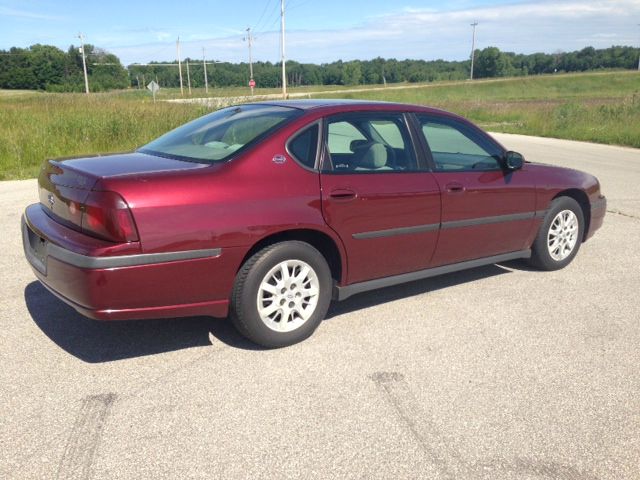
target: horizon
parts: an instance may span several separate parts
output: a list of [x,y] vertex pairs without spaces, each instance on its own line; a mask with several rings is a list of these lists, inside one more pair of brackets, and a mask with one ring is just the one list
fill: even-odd
[[[521,54],[567,52],[579,50],[589,46],[598,49],[619,46],[639,47],[640,40],[640,0],[580,1],[482,0],[455,0],[442,7],[441,2],[430,0],[398,3],[391,8],[385,0],[342,2],[335,0],[324,0],[322,12],[309,0],[289,0],[286,4],[286,59],[297,62],[319,64],[353,60],[392,59],[463,61],[468,59],[471,51],[472,23],[477,21],[476,50],[494,46],[505,52]],[[63,7],[42,0],[0,1],[0,16],[4,24],[0,34],[0,49],[25,48],[38,43],[56,46],[64,51],[79,44],[78,32],[82,31],[86,42],[116,55],[125,65],[176,61],[176,39],[181,38],[181,58],[202,59],[203,51],[207,59],[233,63],[248,63],[247,27],[252,27],[254,61],[280,63],[280,2],[276,0],[247,0],[242,8],[226,4],[216,6],[202,0],[192,2],[188,10],[163,0],[159,0],[151,7],[115,0],[108,5],[69,1]],[[200,12],[195,18],[191,11]]]

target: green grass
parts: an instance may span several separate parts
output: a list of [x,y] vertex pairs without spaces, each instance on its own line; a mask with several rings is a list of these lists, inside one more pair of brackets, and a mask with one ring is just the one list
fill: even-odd
[[171,129],[204,113],[206,109],[197,106],[162,102],[154,104],[149,99],[134,101],[120,95],[100,94],[87,96],[80,94],[49,94],[42,93],[5,98],[0,96],[0,180],[26,178],[37,176],[39,166],[44,159],[65,156],[114,152],[132,150]]
[[[341,90],[364,87],[314,87],[296,88],[289,91],[313,94],[314,90],[328,91],[322,97],[371,99],[430,105],[458,113],[493,131],[554,137],[630,146],[640,148],[640,73],[621,71],[613,72],[544,76],[468,82],[448,82],[418,85],[379,87],[374,91],[349,93]],[[154,104],[150,93],[141,89],[101,94],[58,94],[0,91],[0,180],[36,177],[42,160],[56,157],[132,150],[171,129],[206,112],[203,106],[158,101]],[[209,97],[239,96],[248,94],[248,88],[216,89],[209,89]],[[179,89],[161,89],[159,100],[181,97]],[[256,89],[256,95],[280,92],[276,89]],[[204,92],[192,90],[192,97],[204,96]]]
[[466,117],[492,131],[552,137],[621,145],[640,148],[640,72],[613,72],[530,77],[426,86],[422,88],[366,92],[330,96],[334,97],[392,101],[429,105],[445,109]]

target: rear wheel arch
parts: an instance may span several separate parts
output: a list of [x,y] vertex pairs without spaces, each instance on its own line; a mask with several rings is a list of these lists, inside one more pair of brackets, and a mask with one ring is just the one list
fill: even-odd
[[252,246],[246,254],[238,267],[238,272],[246,262],[249,259],[256,253],[267,247],[281,242],[292,241],[300,241],[311,245],[323,255],[330,269],[333,280],[339,283],[342,281],[345,270],[345,256],[335,240],[327,234],[318,230],[310,229],[294,229],[277,232],[261,239]]
[[578,203],[581,208],[583,215],[584,226],[583,233],[583,237],[580,241],[584,241],[587,237],[590,225],[591,213],[591,208],[588,196],[585,192],[579,189],[568,189],[562,191],[555,195],[552,201],[558,198],[563,197],[568,197],[574,199]]

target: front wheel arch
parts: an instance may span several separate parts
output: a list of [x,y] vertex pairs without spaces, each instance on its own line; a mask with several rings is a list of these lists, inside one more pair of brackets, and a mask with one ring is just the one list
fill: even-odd
[[590,225],[591,213],[591,208],[589,199],[587,195],[583,190],[577,189],[568,189],[562,191],[555,195],[552,201],[562,197],[569,197],[574,199],[579,205],[582,211],[584,223],[583,235],[581,241],[584,242],[587,237]]
[[[584,237],[585,222],[582,207],[572,196],[559,196],[552,200],[531,248],[532,254],[528,263],[539,269],[548,271],[561,269],[568,265],[577,254]],[[557,248],[562,250],[562,254],[559,259],[555,256]],[[572,220],[568,222],[564,222],[565,215]]]

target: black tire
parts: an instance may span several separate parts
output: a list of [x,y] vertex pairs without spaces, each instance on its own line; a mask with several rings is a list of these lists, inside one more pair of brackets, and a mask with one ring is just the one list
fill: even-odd
[[[549,271],[561,269],[568,265],[573,259],[577,253],[581,245],[584,233],[584,216],[581,208],[577,201],[570,197],[563,196],[557,198],[552,201],[535,240],[532,246],[532,255],[528,262],[533,266],[540,269]],[[559,216],[561,212],[572,212],[578,222],[575,243],[571,247],[572,242],[568,240],[565,247],[555,247],[559,249],[552,254],[553,249],[550,245],[550,241],[557,236],[555,234],[559,225],[554,223]],[[571,218],[571,214],[567,215]],[[550,235],[551,228],[553,230]]]
[[[309,337],[315,330],[325,316],[331,300],[332,282],[331,272],[325,259],[321,253],[309,244],[298,241],[286,241],[269,246],[257,252],[244,263],[236,277],[231,297],[230,318],[239,332],[254,343],[270,348],[284,347],[297,343]],[[297,285],[294,278],[277,280],[277,275],[283,276],[282,269],[283,262],[287,262],[285,267],[290,274],[301,275],[306,266],[310,267],[309,273]],[[258,309],[259,302],[268,310],[272,307],[277,308],[273,314],[262,317]],[[288,282],[282,292],[278,286],[277,293],[272,294],[260,287],[269,283],[270,288],[275,288],[276,282],[281,288]],[[314,295],[305,297],[316,285],[318,290],[317,299],[313,299]],[[282,310],[294,304],[291,310]],[[310,315],[304,320],[302,313]]]

